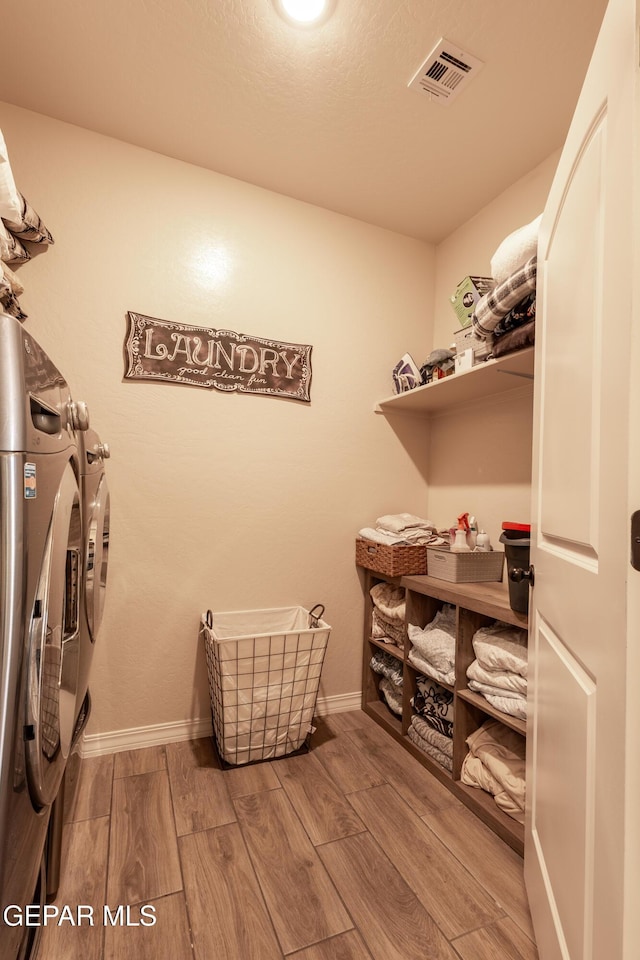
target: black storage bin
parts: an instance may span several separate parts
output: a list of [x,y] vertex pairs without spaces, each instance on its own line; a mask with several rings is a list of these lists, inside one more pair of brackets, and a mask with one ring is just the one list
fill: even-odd
[[529,579],[523,579],[517,582],[512,579],[511,574],[513,569],[518,568],[527,571],[530,565],[530,537],[516,535],[510,530],[505,530],[499,538],[505,549],[510,605],[513,611],[527,614],[529,605]]

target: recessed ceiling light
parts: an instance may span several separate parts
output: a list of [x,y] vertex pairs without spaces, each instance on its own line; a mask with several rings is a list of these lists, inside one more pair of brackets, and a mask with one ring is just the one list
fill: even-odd
[[301,26],[310,26],[318,24],[329,16],[332,4],[331,0],[274,0],[277,9],[287,20]]

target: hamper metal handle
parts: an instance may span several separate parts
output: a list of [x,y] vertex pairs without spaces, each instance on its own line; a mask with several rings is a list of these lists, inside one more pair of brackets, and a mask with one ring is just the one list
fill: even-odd
[[[323,604],[317,603],[309,612],[309,626],[312,628],[317,628],[319,624],[319,620],[321,620],[324,614],[325,608]],[[319,610],[319,613],[315,612]]]
[[209,608],[206,613],[205,620],[206,626],[210,629],[212,629],[213,625],[213,617],[212,612]]

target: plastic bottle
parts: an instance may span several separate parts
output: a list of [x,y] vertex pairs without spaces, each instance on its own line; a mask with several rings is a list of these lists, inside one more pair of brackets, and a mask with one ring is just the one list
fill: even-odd
[[489,535],[482,529],[477,535],[476,540],[476,545],[475,550],[481,552],[489,552],[493,549],[491,544]]
[[459,519],[454,541],[450,548],[451,552],[470,552],[470,548],[467,542],[467,531],[464,523],[461,518]]
[[478,531],[477,522],[475,516],[470,516],[468,521],[469,525],[469,528],[466,535],[466,540],[470,550],[474,550],[476,546]]

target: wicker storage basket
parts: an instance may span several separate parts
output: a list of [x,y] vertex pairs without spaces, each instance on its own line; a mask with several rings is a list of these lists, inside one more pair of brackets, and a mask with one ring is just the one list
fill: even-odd
[[311,730],[323,663],[331,628],[321,619],[324,607],[318,605],[310,611],[300,607],[214,613],[208,611],[201,621],[201,632],[205,647],[214,733],[219,755],[224,763],[238,765],[285,756],[306,745]]
[[480,552],[452,552],[448,549],[441,547],[428,547],[427,572],[429,576],[451,582],[469,582],[498,581],[502,580],[504,552],[500,551]]
[[386,545],[362,538],[356,538],[356,561],[357,565],[388,576],[396,576],[426,574],[427,570],[427,555],[425,546],[415,545]]

